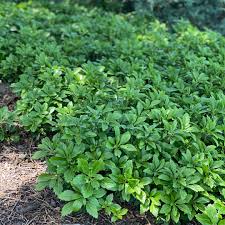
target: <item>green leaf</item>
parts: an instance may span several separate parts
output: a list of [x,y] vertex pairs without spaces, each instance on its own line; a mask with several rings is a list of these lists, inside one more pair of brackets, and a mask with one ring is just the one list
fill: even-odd
[[52,187],[53,189],[56,195],[57,194],[58,194],[62,192],[63,190],[63,183],[62,179],[59,178],[57,179],[53,182],[54,184],[55,185],[50,185],[51,189]]
[[94,191],[94,196],[97,198],[102,198],[106,193],[106,191],[105,190],[100,188],[100,189]]
[[94,163],[92,165],[92,173],[95,174],[104,169],[104,162],[100,160],[98,160],[94,161]]
[[177,207],[173,206],[172,209],[171,216],[172,220],[176,223],[178,222],[180,217],[180,213],[178,211]]
[[151,103],[150,107],[153,107],[161,103],[161,100],[153,100]]
[[221,193],[224,199],[225,197],[225,188],[223,188],[221,192]]
[[77,187],[80,188],[86,183],[86,176],[82,174],[81,174],[79,175],[78,175],[73,179],[72,184]]
[[218,215],[217,210],[215,206],[210,204],[210,205],[207,206],[205,210],[205,212],[210,219],[212,223],[213,224],[217,224],[218,222]]
[[112,203],[113,199],[113,194],[109,194],[106,198],[106,201],[110,203]]
[[225,219],[221,220],[220,221],[218,224],[219,225],[225,225]]
[[75,175],[75,174],[72,169],[67,169],[64,174],[65,181],[69,183],[70,182],[72,181]]
[[153,204],[151,204],[149,209],[152,214],[156,217],[158,216],[159,211],[159,207],[152,203]]
[[78,160],[78,167],[80,170],[82,172],[86,174],[90,173],[89,172],[89,170],[90,168],[87,160],[81,158],[79,159]]
[[92,216],[95,218],[98,218],[98,212],[100,205],[97,199],[93,197],[91,198],[87,201],[86,208],[87,212]]
[[84,198],[88,198],[93,195],[94,191],[93,186],[92,188],[91,184],[86,184],[81,187],[81,191],[83,195]]
[[211,201],[207,198],[203,197],[199,197],[196,201],[197,203],[204,204],[208,203]]
[[98,135],[94,132],[90,131],[85,133],[86,137],[92,138],[90,137],[96,137]]
[[73,210],[74,212],[78,212],[81,208],[83,204],[82,200],[80,198],[79,200],[75,200],[73,203]]
[[135,148],[136,147],[131,144],[127,144],[125,145],[121,145],[120,147],[125,150],[131,152],[137,151],[137,149]]
[[152,178],[148,177],[145,177],[140,180],[140,181],[143,185],[147,185],[152,183]]
[[48,188],[49,182],[39,182],[35,185],[35,189],[38,191],[41,191],[45,189],[47,186]]
[[190,214],[191,212],[191,208],[188,207],[188,205],[182,204],[178,204],[177,207],[186,214]]
[[114,154],[116,157],[120,157],[122,153],[119,149],[115,149]]
[[131,136],[129,132],[125,132],[127,133],[122,134],[120,141],[120,145],[124,145],[125,144],[130,140]]
[[70,201],[75,200],[80,198],[81,196],[73,191],[69,190],[67,190],[63,192],[58,195],[59,199],[66,201]]
[[46,151],[37,151],[33,154],[32,159],[34,159],[35,160],[43,158],[47,156],[48,154],[48,152]]
[[186,186],[196,192],[201,192],[205,190],[199,185],[195,184],[191,185]]
[[106,176],[102,182],[101,186],[106,189],[108,190],[115,191],[117,190],[117,184],[111,179],[107,177]]
[[45,173],[43,175],[42,173],[39,177],[38,175],[38,182],[48,182],[50,181],[55,177],[49,174]]
[[140,115],[143,109],[143,106],[140,101],[139,101],[137,105],[138,114]]
[[68,215],[72,213],[73,211],[73,203],[75,202],[68,202],[68,203],[64,205],[62,209],[61,214],[63,217]]
[[[140,214],[144,214],[145,212],[149,210],[149,205],[147,204],[140,204]],[[150,212],[151,212],[151,211],[150,210]]]
[[166,215],[170,213],[171,209],[171,206],[166,204],[164,204],[161,209],[160,212],[160,213],[165,214],[166,214]]
[[197,214],[196,217],[197,221],[201,223],[203,225],[212,225],[211,221],[207,215],[201,214]]
[[164,174],[162,174],[157,177],[160,179],[166,181],[170,181],[172,179],[170,177]]
[[61,157],[51,157],[49,160],[49,161],[52,165],[60,167],[61,166],[66,166],[67,164],[67,162],[65,158]]

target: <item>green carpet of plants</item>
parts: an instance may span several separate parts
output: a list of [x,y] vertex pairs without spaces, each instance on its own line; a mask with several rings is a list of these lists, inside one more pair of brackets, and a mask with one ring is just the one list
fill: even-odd
[[136,13],[151,17],[154,16],[167,23],[172,24],[179,19],[183,19],[190,20],[194,24],[202,29],[209,28],[221,33],[225,36],[225,0],[71,0],[77,2],[87,5],[91,4],[102,8],[109,11],[124,12],[131,12],[135,11]]
[[64,2],[56,4],[38,1],[16,4],[0,1],[0,77],[2,81],[12,83],[12,88],[19,98],[14,112],[7,113],[7,108],[0,109],[0,140],[6,139],[14,120],[27,131],[40,138],[39,150],[34,154],[34,159],[44,159],[48,167],[46,173],[41,175],[38,180],[37,189],[51,188],[58,197],[65,202],[62,212],[63,216],[82,210],[97,218],[100,211],[103,211],[115,221],[120,219],[127,213],[126,204],[136,205],[142,213],[150,213],[166,224],[172,221],[182,225],[192,220],[197,220],[204,225],[225,225],[225,152],[225,38],[221,35],[210,31],[202,32],[185,22],[178,23],[173,29],[177,32],[169,33],[165,25],[155,21],[150,21],[131,15],[117,15],[94,8],[90,9]]

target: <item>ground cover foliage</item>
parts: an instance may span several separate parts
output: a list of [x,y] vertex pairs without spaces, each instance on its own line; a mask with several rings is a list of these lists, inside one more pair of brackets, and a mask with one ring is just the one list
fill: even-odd
[[106,10],[120,12],[129,12],[134,11],[139,14],[143,14],[147,16],[154,16],[165,22],[172,24],[179,19],[183,18],[191,21],[195,25],[202,29],[207,28],[213,29],[225,35],[225,0],[74,0],[75,2],[79,2],[87,5],[92,4],[96,6],[104,8]]
[[[56,4],[36,1],[16,4],[0,1],[0,76],[3,81],[11,82],[13,90],[19,97],[15,111],[7,114],[4,107],[0,112],[0,121],[1,131],[8,124],[14,126],[13,120],[42,139],[34,158],[46,160],[48,167],[47,172],[38,178],[37,189],[52,188],[58,198],[66,202],[61,212],[63,216],[77,211],[84,210],[97,219],[100,209],[112,217],[113,221],[120,219],[128,212],[124,203],[133,204],[140,208],[141,213],[150,212],[157,218],[165,222],[184,223],[196,218],[202,224],[225,224],[224,216],[225,212],[224,200],[225,196],[224,138],[225,126],[224,116],[225,112],[224,78],[225,60],[224,37],[211,31],[203,32],[185,22],[181,22],[174,26],[174,34],[169,33],[165,25],[155,21],[151,22],[133,15],[117,15],[94,8],[93,10],[63,2]],[[7,137],[8,132],[1,132],[1,140]]]

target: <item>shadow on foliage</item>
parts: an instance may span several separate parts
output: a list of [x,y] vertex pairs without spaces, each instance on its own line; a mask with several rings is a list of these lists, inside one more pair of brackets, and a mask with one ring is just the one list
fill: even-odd
[[62,0],[55,0],[56,3],[63,2],[68,2],[71,4],[76,3],[83,4],[87,6],[95,6],[100,7],[107,11],[113,11],[119,13],[127,13],[135,11],[139,14],[150,18],[155,17],[164,22],[170,25],[175,23],[181,19],[188,20],[194,25],[201,29],[211,29],[225,35],[225,1],[221,0],[216,1],[212,0],[174,0],[168,1],[146,0],[87,0],[72,0],[68,1]]

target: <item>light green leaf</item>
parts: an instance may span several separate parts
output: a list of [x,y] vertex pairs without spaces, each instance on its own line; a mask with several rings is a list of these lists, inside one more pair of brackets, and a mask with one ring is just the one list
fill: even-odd
[[152,183],[152,178],[148,177],[145,177],[140,180],[140,181],[143,185],[147,185],[151,183]]
[[178,204],[177,207],[182,211],[187,214],[190,214],[191,212],[191,207],[190,209],[187,205],[183,204]]
[[79,200],[75,200],[73,203],[73,210],[74,212],[78,212],[81,208],[83,204],[81,199]]
[[120,147],[125,150],[131,152],[137,151],[136,147],[131,144],[127,144],[125,145],[121,145]]
[[89,172],[89,165],[87,160],[81,158],[79,159],[78,160],[78,167],[80,171],[86,174],[90,173]]
[[221,220],[220,221],[218,224],[219,225],[225,225],[225,219]]
[[171,215],[172,220],[176,223],[178,222],[180,217],[180,213],[178,211],[177,207],[173,206],[172,210]]
[[36,160],[39,159],[46,157],[45,156],[49,153],[47,151],[37,151],[33,154],[32,159]]
[[94,161],[94,163],[92,165],[92,172],[93,174],[97,173],[102,170],[104,169],[104,162],[100,160],[98,160]]
[[170,181],[172,179],[170,177],[164,174],[161,174],[161,176],[160,174],[158,178],[165,181]]
[[205,212],[210,219],[213,224],[217,224],[218,222],[218,217],[217,208],[216,210],[215,205],[211,205],[211,204],[207,206],[205,210]]
[[140,207],[140,214],[144,214],[145,212],[149,210],[149,205],[147,204],[141,204]]
[[80,188],[86,183],[86,176],[82,174],[81,174],[79,175],[78,175],[73,179],[72,184],[77,187]]
[[120,141],[120,144],[123,145],[127,143],[130,139],[131,138],[131,134],[129,132],[125,132],[127,133],[122,134]]
[[90,185],[92,184],[86,184],[81,187],[81,191],[83,195],[84,198],[88,198],[93,195],[94,191],[92,186]]
[[61,214],[63,217],[68,215],[72,213],[73,211],[73,203],[75,202],[68,202],[68,203],[64,205],[62,209]]
[[196,192],[201,192],[205,190],[199,185],[195,184],[191,185],[188,185],[188,189],[189,188]]
[[141,102],[139,101],[137,105],[138,114],[140,115],[143,110],[143,106]]
[[92,197],[93,198],[90,198],[86,205],[86,209],[89,214],[95,218],[98,218],[98,212],[100,205],[97,199]]
[[69,190],[67,190],[63,192],[58,195],[59,199],[66,201],[70,201],[75,200],[80,198],[81,196],[73,191]]
[[197,221],[201,223],[203,225],[212,225],[211,221],[207,215],[201,214],[197,214],[196,217]]
[[164,204],[161,209],[160,212],[160,213],[165,214],[166,214],[166,215],[170,213],[171,209],[171,206],[166,204]]
[[72,181],[75,175],[75,174],[72,169],[67,169],[64,174],[64,179],[65,177],[66,182],[68,182],[68,183]]
[[49,186],[49,182],[45,181],[46,182],[39,182],[35,185],[35,189],[38,191],[42,191],[43,190],[48,186]]
[[102,198],[106,193],[106,191],[105,190],[100,188],[100,189],[94,191],[94,196],[97,198]]
[[150,208],[149,208],[151,213],[156,217],[158,216],[159,211],[159,207],[152,203],[151,202]]
[[111,179],[107,177],[106,176],[102,182],[101,186],[106,189],[108,190],[115,191],[117,190],[117,184]]

